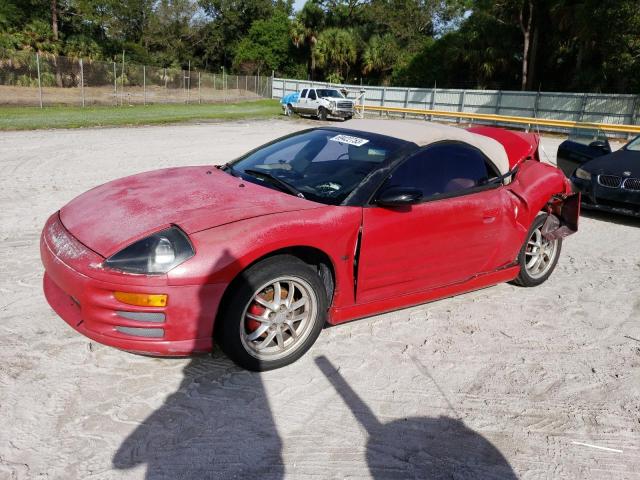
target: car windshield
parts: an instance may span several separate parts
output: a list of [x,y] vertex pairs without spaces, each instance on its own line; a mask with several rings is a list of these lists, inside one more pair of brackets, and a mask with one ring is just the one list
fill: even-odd
[[412,144],[405,141],[385,136],[361,132],[323,128],[300,132],[263,146],[230,164],[224,170],[235,175],[240,175],[248,181],[294,194],[296,191],[305,198],[325,204],[340,205],[366,176],[404,147]]
[[585,145],[589,145],[597,141],[603,142],[608,144],[608,140],[606,134],[600,130],[589,129],[581,128],[573,128],[569,134],[568,140]]
[[640,136],[638,136],[627,144],[625,147],[626,150],[635,151],[640,151]]
[[316,89],[316,91],[319,97],[320,97],[343,98],[345,97],[337,90],[331,89]]

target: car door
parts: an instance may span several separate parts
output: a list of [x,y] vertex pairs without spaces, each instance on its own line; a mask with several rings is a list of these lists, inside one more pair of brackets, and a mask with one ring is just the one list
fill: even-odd
[[396,168],[378,190],[379,196],[387,189],[409,188],[420,189],[423,197],[419,204],[401,207],[386,207],[375,205],[364,208],[356,302],[363,303],[430,289],[465,281],[478,274],[494,270],[513,261],[503,246],[517,238],[514,210],[510,195],[498,180],[490,181],[499,176],[497,170],[479,150],[460,142],[443,142],[426,148],[406,160]]
[[306,113],[306,105],[307,99],[308,89],[303,89],[301,93],[300,94],[296,107],[297,107],[297,113]]
[[606,137],[604,141],[598,140],[586,143],[588,140],[579,139],[580,141],[567,140],[561,143],[558,148],[557,157],[557,165],[567,177],[571,177],[577,168],[587,162],[595,158],[611,153],[611,149]]
[[307,113],[312,114],[316,114],[319,104],[317,93],[315,89],[310,89],[307,97],[308,97],[306,108],[307,108]]

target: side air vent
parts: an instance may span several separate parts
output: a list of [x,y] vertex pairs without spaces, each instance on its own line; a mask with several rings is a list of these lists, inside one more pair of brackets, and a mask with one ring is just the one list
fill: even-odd
[[128,335],[140,337],[153,338],[162,338],[164,335],[164,329],[160,328],[141,328],[131,327],[117,326],[116,329],[119,332]]
[[116,311],[117,315],[122,318],[137,321],[159,323],[163,323],[165,320],[165,314],[160,312],[138,312],[120,311]]

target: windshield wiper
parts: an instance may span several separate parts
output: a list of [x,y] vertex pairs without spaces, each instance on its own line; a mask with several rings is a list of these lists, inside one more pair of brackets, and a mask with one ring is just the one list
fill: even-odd
[[305,198],[303,193],[290,184],[283,180],[267,172],[251,169],[247,169],[242,172],[268,181],[273,185],[278,186],[282,190],[292,194],[300,198]]
[[239,176],[238,174],[229,163],[225,163],[227,164],[217,166],[218,169],[235,177]]

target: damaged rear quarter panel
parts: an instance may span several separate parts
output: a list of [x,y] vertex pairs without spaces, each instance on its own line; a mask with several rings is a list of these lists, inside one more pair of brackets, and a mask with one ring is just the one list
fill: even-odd
[[519,199],[519,206],[517,220],[524,228],[526,232],[536,216],[555,195],[566,195],[571,192],[570,187],[567,183],[563,174],[560,170],[553,166],[533,160],[529,160],[522,163],[514,179],[509,186],[509,190]]

